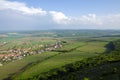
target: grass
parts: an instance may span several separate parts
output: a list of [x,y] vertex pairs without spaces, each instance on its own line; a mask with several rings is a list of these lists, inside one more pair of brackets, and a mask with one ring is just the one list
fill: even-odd
[[106,44],[108,43],[106,42],[88,42],[87,45],[77,48],[78,51],[92,53],[102,53],[106,50],[105,45]]
[[[13,78],[16,80],[23,79],[27,79],[37,75],[42,75],[42,73],[48,72],[53,69],[61,67],[67,64],[72,63],[76,61],[83,60],[81,59],[93,56],[97,56],[99,54],[94,53],[96,52],[96,49],[98,49],[100,53],[104,51],[105,50],[104,47],[105,43],[89,43],[85,45],[84,43],[84,45],[78,42],[77,44],[79,44],[79,47],[72,51],[64,53],[58,54],[60,55],[55,56],[43,61],[44,62],[41,62],[25,70],[25,71],[18,75]],[[95,47],[96,48],[92,48],[93,44]],[[72,45],[73,48],[77,46],[75,46],[73,47]],[[81,50],[83,51],[78,51]],[[70,46],[69,44],[68,46]],[[89,49],[90,48],[92,49]]]
[[47,58],[56,54],[58,53],[56,52],[51,52],[53,53],[48,52],[50,53],[39,54],[26,57],[24,59],[15,61],[16,62],[11,62],[2,66],[1,68],[0,66],[0,80],[4,79],[5,78],[10,76],[8,75],[10,75],[17,72],[24,67],[29,64],[32,63],[39,61],[42,61]]
[[16,80],[22,79],[20,80],[25,79],[27,79],[36,75],[40,75],[39,74],[47,72],[53,69],[58,68],[67,64],[77,61],[82,60],[84,58],[86,58],[92,56],[96,56],[96,54],[92,54],[82,53],[75,53],[73,52],[69,53],[61,54],[51,58],[39,63],[36,65],[28,69],[18,76],[16,76]]
[[56,50],[56,51],[63,52],[69,52],[74,50],[79,47],[86,45],[86,43],[84,42],[69,42],[64,45],[63,46],[63,47]]

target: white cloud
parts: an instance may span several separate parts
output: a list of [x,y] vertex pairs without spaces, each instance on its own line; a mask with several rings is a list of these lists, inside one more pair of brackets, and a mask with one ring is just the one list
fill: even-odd
[[95,26],[100,25],[102,25],[102,20],[97,16],[95,15],[97,14],[89,14],[87,15],[83,15],[79,17],[71,17],[69,21],[70,21],[69,24],[73,24],[82,25],[97,25]]
[[84,24],[88,24],[101,25],[102,23],[101,19],[100,19],[95,15],[97,14],[87,14],[89,15],[85,15],[81,16],[80,21]]
[[26,6],[26,4],[24,3],[17,2],[13,2],[1,0],[0,2],[1,8],[0,6],[0,10],[12,10],[22,12],[22,14],[36,15],[37,14],[42,15],[46,15],[46,11],[44,11],[40,8],[35,8],[31,7],[31,8]]
[[59,24],[67,24],[70,20],[70,18],[69,18],[64,14],[61,12],[51,11],[48,13],[50,13],[54,21],[58,23]]
[[[72,28],[79,27],[81,28],[81,26],[84,26],[84,28],[89,28],[104,29],[120,29],[120,14],[114,14],[110,15],[98,16],[95,14],[81,15],[83,16],[77,17],[68,17],[64,14],[60,12],[59,12],[51,11],[53,12],[49,12],[52,14],[54,22],[58,23],[62,25],[65,24],[65,26],[68,25],[70,29],[70,27]],[[71,26],[71,25],[74,26],[75,27],[72,27]]]
[[101,18],[103,23],[102,26],[106,26],[106,28],[116,29],[120,29],[120,14],[111,14],[113,15],[101,16]]

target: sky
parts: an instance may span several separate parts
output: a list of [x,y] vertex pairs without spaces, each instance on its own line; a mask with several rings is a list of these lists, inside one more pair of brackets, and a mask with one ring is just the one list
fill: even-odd
[[40,30],[59,29],[118,29],[116,30],[120,29],[120,0],[0,0],[0,31],[5,30]]

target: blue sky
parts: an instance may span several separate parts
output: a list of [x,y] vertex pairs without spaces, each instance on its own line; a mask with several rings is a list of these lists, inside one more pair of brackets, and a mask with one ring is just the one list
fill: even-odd
[[120,29],[120,0],[0,0],[0,6],[1,4],[0,11],[0,26],[1,30],[27,30],[54,29]]
[[50,11],[48,10],[58,11],[62,12],[69,16],[78,16],[86,14],[93,13],[100,15],[110,14],[119,13],[120,11],[120,0],[8,0],[11,1],[16,1],[23,2],[27,4],[27,6],[31,7],[32,6],[38,8],[36,7],[40,7],[44,9]]

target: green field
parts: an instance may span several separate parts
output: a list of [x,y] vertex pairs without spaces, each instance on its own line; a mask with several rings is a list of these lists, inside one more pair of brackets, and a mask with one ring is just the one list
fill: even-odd
[[87,44],[87,45],[77,48],[78,51],[92,53],[102,53],[107,49],[104,47],[105,45],[106,44],[109,42],[90,42],[88,43]]
[[23,68],[32,63],[34,63],[42,61],[45,59],[46,59],[52,56],[58,54],[55,52],[51,52],[53,53],[48,52],[50,53],[39,54],[26,57],[24,59],[15,61],[13,62],[11,62],[0,67],[0,74],[1,72],[0,76],[0,80],[4,79],[4,78],[8,77],[13,74],[16,73],[20,72],[22,68]]
[[[0,74],[0,78],[2,79],[7,77],[13,74],[14,73],[20,73],[14,76],[17,79],[21,78],[26,79],[30,77],[31,76],[38,75],[36,74],[41,74],[48,71],[53,69],[58,68],[67,64],[77,61],[82,60],[84,58],[90,57],[92,56],[96,56],[100,54],[96,54],[96,51],[97,50],[98,50],[97,52],[99,53],[103,53],[105,49],[105,47],[104,47],[106,43],[107,42],[95,42],[97,43],[89,42],[78,42],[68,41],[66,45],[65,43],[62,48],[56,50],[56,51],[53,52],[49,52],[36,55],[25,57],[24,59],[15,61],[4,65],[5,66],[0,67],[0,72],[2,72],[2,74]],[[28,67],[26,68],[25,65],[26,66],[31,63],[35,63],[36,62],[38,63],[33,66],[29,66],[29,69]],[[20,72],[20,69],[24,68],[25,67],[26,69],[25,70],[24,72]],[[52,56],[54,57],[52,57],[48,59],[45,58]],[[64,51],[63,50],[68,52],[62,52],[60,51]],[[95,48],[92,48],[94,44]],[[54,55],[57,54],[59,55],[53,56]],[[58,51],[57,53],[57,50],[59,50]],[[91,50],[90,48],[91,46]],[[41,61],[42,59],[42,63]]]
[[[46,38],[32,37],[24,37],[20,38],[22,37],[18,38],[12,37],[14,38],[7,37],[9,38],[0,38],[0,45],[2,45],[0,49],[1,50],[8,50],[18,48],[24,49],[25,48],[30,48],[34,49],[35,46],[37,48],[41,45],[43,45],[55,43],[56,39],[50,38]],[[5,43],[7,44],[4,44]]]
[[[81,60],[85,58],[99,55],[100,54],[96,54],[96,48],[91,48],[91,52],[92,50],[91,54],[89,48],[90,47],[94,46],[93,45],[97,47],[97,49],[99,49],[98,53],[103,53],[105,49],[104,47],[106,43],[101,42],[101,44],[99,47],[100,42],[99,44],[97,43],[93,44],[93,43],[86,44],[82,42],[83,43],[79,42],[77,43],[77,47],[75,42],[75,44],[71,44],[64,47],[66,47],[65,50],[71,49],[70,50],[75,48],[75,50],[68,52],[62,53],[62,51],[59,55],[49,58],[51,59],[44,60],[44,61],[37,64],[32,67],[31,67],[27,69],[23,72],[20,74],[16,76],[15,77],[16,80],[21,79],[27,79],[34,76],[39,75],[43,73],[47,72],[53,69],[58,68],[67,64],[77,61]],[[83,47],[86,47],[86,49],[82,51],[79,51],[79,49],[85,48]],[[71,46],[73,47],[68,47]],[[62,49],[63,51],[63,48]]]

